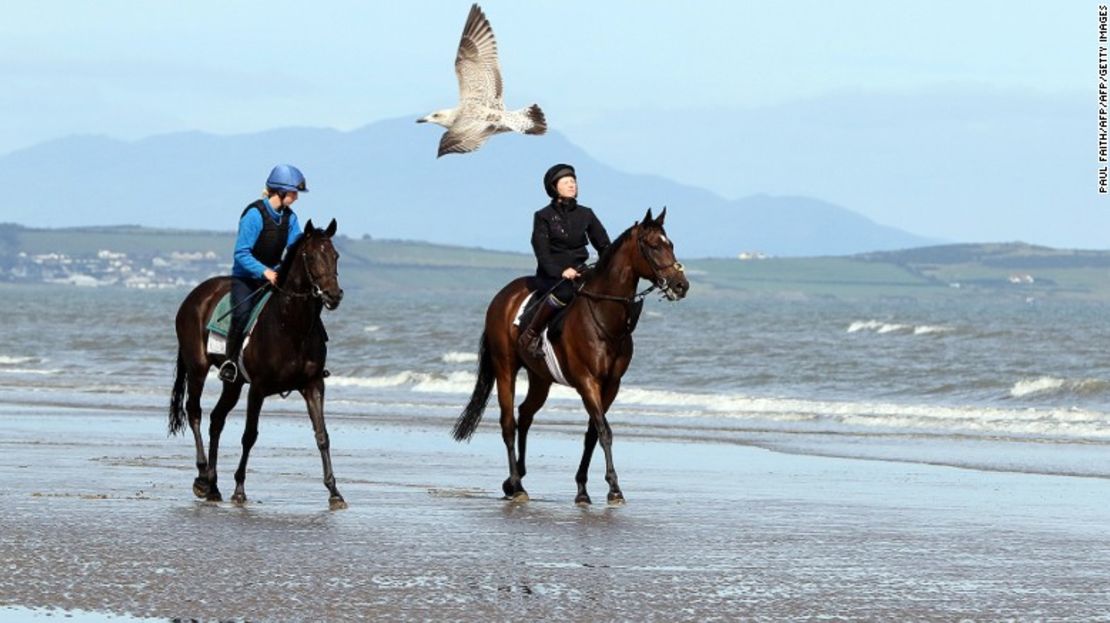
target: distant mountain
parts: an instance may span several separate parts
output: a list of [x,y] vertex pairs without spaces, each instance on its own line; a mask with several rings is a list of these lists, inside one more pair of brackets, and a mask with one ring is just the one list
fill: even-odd
[[556,132],[541,138],[510,135],[496,137],[478,153],[434,158],[440,132],[415,124],[412,118],[378,122],[350,132],[305,128],[288,128],[253,134],[224,136],[193,132],[161,135],[130,143],[94,136],[77,136],[49,142],[0,157],[0,184],[6,195],[2,220],[37,227],[137,224],[142,226],[232,230],[243,207],[257,197],[269,168],[277,162],[294,162],[306,172],[310,190],[296,207],[302,221],[312,218],[320,224],[337,217],[341,233],[527,252],[533,212],[546,203],[540,180],[547,167],[556,162],[572,162],[578,169],[583,203],[595,208],[614,237],[653,207],[669,206],[667,227],[681,257],[732,256],[746,250],[778,255],[831,255],[913,247],[937,242],[875,223],[847,209],[810,198],[760,195],[731,201],[704,190],[654,176],[626,174],[598,161]]

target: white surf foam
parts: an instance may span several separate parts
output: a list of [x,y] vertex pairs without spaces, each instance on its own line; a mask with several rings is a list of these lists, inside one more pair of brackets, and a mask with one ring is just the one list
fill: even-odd
[[1009,393],[1011,397],[1020,398],[1035,396],[1058,394],[1072,394],[1083,395],[1101,392],[1110,391],[1110,381],[1092,378],[1076,380],[1064,379],[1048,376],[1043,376],[1033,379],[1023,379],[1016,382],[1011,388]]
[[375,377],[331,376],[327,382],[330,386],[369,388],[367,389],[382,388],[407,387],[413,391],[420,392],[469,393],[472,389],[476,381],[476,375],[468,371],[451,372],[447,376],[413,371],[403,371],[397,374]]
[[[747,422],[746,426],[778,428],[785,430],[867,432],[927,432],[937,434],[1099,439],[1110,439],[1110,414],[1081,409],[1053,408],[1005,408],[981,406],[952,406],[861,401],[815,400],[785,397],[766,397],[729,393],[699,393],[624,386],[613,407],[619,411],[645,414],[663,418],[720,418]],[[418,393],[438,393],[463,396],[472,393],[477,376],[471,371],[457,371],[446,374],[423,373],[410,370],[378,377],[330,376],[329,384],[370,390],[391,388]],[[550,400],[578,402],[580,398],[572,388],[552,387]],[[1029,382],[1027,391],[1045,391],[1063,382],[1046,376]],[[527,383],[522,374],[516,385],[517,405],[527,392]]]
[[956,330],[952,327],[941,325],[918,325],[870,320],[864,321],[853,321],[847,329],[847,333],[855,333],[869,331],[877,334],[908,333],[915,335],[929,335],[946,333]]
[[944,333],[954,331],[953,327],[934,325],[920,325],[915,327],[913,333],[916,335],[924,335]]
[[35,361],[37,358],[25,356],[14,356],[0,355],[0,365],[17,365]]
[[0,368],[0,373],[8,374],[29,375],[54,375],[59,374],[63,371],[59,369],[44,369],[22,368]]
[[478,362],[478,353],[473,353],[452,351],[442,355],[441,360],[445,363],[461,363]]
[[868,429],[917,430],[944,433],[1093,438],[1110,439],[1110,417],[1104,413],[1079,409],[1009,409],[974,406],[945,406],[846,401],[842,402],[773,397],[754,397],[732,394],[697,394],[629,387],[621,390],[616,405],[636,404],[680,407],[682,411],[666,415],[694,415],[785,424],[807,424],[802,427],[835,430],[847,427]]
[[1019,398],[1037,394],[1050,393],[1054,393],[1062,389],[1066,385],[1063,379],[1045,376],[1034,379],[1023,379],[1015,383],[1009,392],[1012,397]]

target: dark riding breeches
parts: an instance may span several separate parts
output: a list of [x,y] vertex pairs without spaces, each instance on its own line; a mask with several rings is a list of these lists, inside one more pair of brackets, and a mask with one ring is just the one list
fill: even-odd
[[562,307],[570,303],[578,292],[573,282],[559,277],[549,277],[545,275],[536,275],[534,281],[538,292],[542,293],[552,289],[550,295],[556,299],[558,307]]
[[231,296],[231,303],[232,307],[231,322],[227,342],[227,353],[229,357],[237,357],[243,340],[243,333],[249,318],[252,308],[260,297],[256,296],[248,302],[249,295],[262,286],[267,281],[243,277],[232,277]]

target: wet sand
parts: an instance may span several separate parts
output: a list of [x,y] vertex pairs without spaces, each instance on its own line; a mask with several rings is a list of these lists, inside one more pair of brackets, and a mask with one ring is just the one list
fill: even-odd
[[[279,621],[410,620],[808,620],[831,617],[858,620],[1105,620],[1110,612],[1110,551],[1106,538],[1110,482],[1103,479],[986,472],[924,465],[790,455],[742,445],[655,439],[616,431],[615,455],[627,506],[607,507],[600,451],[591,476],[592,508],[573,505],[581,436],[564,427],[537,424],[530,439],[527,505],[499,499],[506,466],[499,433],[487,419],[470,445],[451,441],[448,423],[329,418],[337,480],[351,508],[330,513],[308,418],[264,412],[260,439],[252,454],[245,507],[196,501],[190,490],[195,471],[191,437],[166,438],[163,414],[0,405],[0,606],[68,609],[166,619]],[[221,490],[231,496],[243,419],[237,412],[226,428],[221,451]],[[0,618],[17,621],[27,610],[8,608]]]

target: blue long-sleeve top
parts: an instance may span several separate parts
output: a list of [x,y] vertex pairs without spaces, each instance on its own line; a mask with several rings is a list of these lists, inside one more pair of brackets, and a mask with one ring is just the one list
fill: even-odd
[[[233,257],[232,275],[236,277],[248,277],[258,279],[264,278],[264,272],[267,268],[276,270],[279,266],[266,266],[253,256],[251,252],[263,229],[262,215],[259,210],[251,209],[240,219]],[[301,229],[295,212],[290,211],[289,227],[286,248],[292,246],[301,234]],[[268,215],[276,223],[280,222],[280,215],[270,206],[268,201],[262,201]]]

